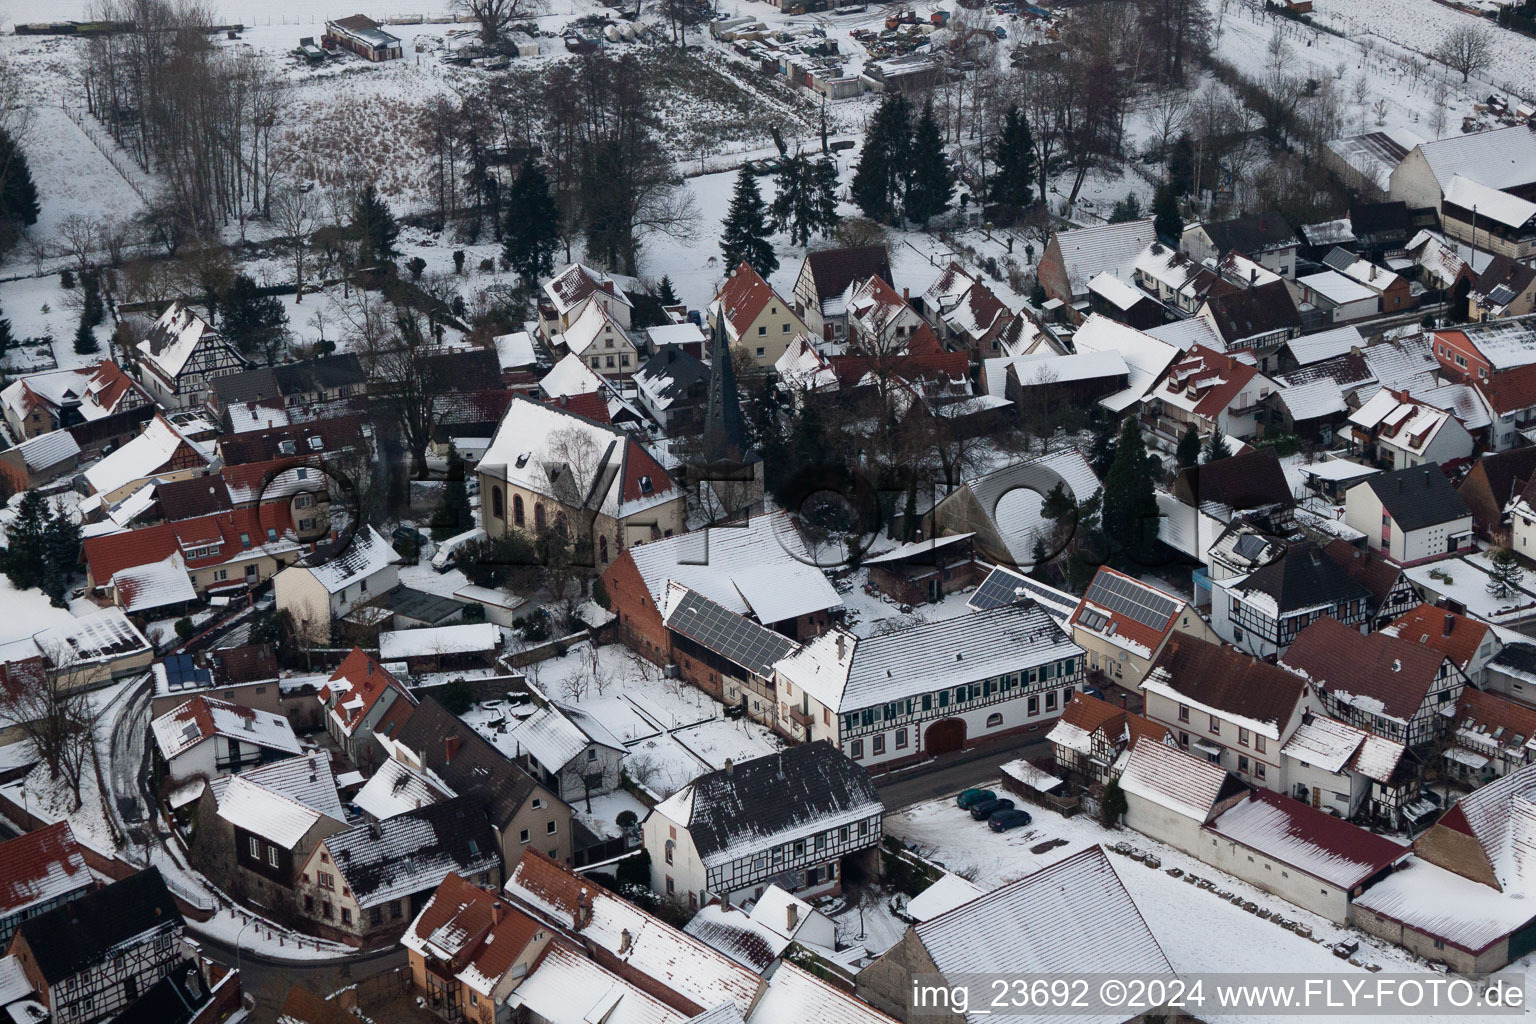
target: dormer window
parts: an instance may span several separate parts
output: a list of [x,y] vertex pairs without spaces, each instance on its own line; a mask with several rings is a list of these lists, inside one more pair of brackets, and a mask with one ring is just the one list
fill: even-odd
[[309,446],[311,450],[318,451],[322,450],[324,444],[323,439],[319,436],[313,436],[309,438]]
[[290,439],[286,439],[279,442],[278,447],[279,454],[284,455],[294,455],[296,452],[296,447],[294,441]]
[[654,488],[652,479],[648,476],[643,475],[639,479],[638,483],[642,495],[649,495],[653,493]]

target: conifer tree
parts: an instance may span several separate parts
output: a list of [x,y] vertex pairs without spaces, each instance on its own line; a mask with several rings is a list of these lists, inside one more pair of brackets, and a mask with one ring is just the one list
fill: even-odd
[[40,212],[37,190],[28,165],[25,153],[15,139],[4,129],[0,127],[0,223],[9,223],[24,229],[36,223]]
[[370,181],[366,184],[354,203],[352,227],[359,240],[358,262],[361,267],[371,267],[391,259],[397,254],[395,243],[399,232],[398,224],[388,206],[378,194],[374,183]]
[[777,191],[771,209],[776,229],[789,233],[793,245],[806,246],[812,234],[829,235],[838,223],[836,190],[837,180],[835,165],[825,159],[813,161],[801,153],[783,160],[776,181]]
[[98,353],[100,347],[92,327],[82,318],[77,328],[73,342],[73,349],[76,354],[87,355]]
[[887,94],[870,125],[851,186],[852,199],[869,218],[879,221],[893,220],[905,195],[913,148],[913,132],[910,102],[899,93]]
[[1145,554],[1151,550],[1158,533],[1158,507],[1155,499],[1152,466],[1141,431],[1139,417],[1129,414],[1122,421],[1114,457],[1104,481],[1102,521],[1104,532],[1112,543],[1118,544],[1133,556]]
[[50,514],[47,502],[37,490],[28,490],[16,505],[15,517],[8,531],[8,545],[3,554],[3,566],[14,587],[19,590],[39,587],[44,583],[48,568],[47,545],[46,540]]
[[1204,461],[1208,463],[1227,458],[1232,455],[1232,450],[1218,422],[1207,441],[1204,452]]
[[916,224],[922,225],[948,208],[953,196],[956,177],[944,149],[943,138],[929,101],[918,119],[913,135],[908,182],[905,198],[905,216]]
[[1035,201],[1034,180],[1036,158],[1029,124],[1023,112],[1014,103],[1006,112],[994,153],[994,172],[988,187],[992,201],[1008,206],[1020,208],[1030,206]]
[[16,340],[13,334],[10,321],[4,317],[3,309],[0,309],[0,356],[16,344]]
[[47,565],[42,586],[55,607],[66,607],[70,581],[79,562],[82,540],[81,529],[68,512],[61,508],[55,508],[48,520],[45,529],[46,561]]
[[721,244],[726,272],[730,272],[743,261],[765,279],[778,268],[778,261],[769,238],[767,211],[755,178],[744,165],[737,178],[731,204],[724,222]]
[[435,540],[444,540],[472,528],[474,523],[467,491],[465,464],[455,445],[450,445],[446,470],[445,484],[431,522],[432,533]]
[[1181,437],[1177,447],[1176,454],[1178,465],[1182,468],[1190,468],[1198,465],[1201,448],[1201,443],[1196,426],[1192,422]]
[[1161,241],[1170,246],[1176,246],[1182,241],[1183,223],[1179,210],[1178,200],[1170,184],[1165,184],[1159,187],[1154,197],[1153,208],[1154,230]]
[[668,275],[664,274],[657,287],[656,299],[663,306],[677,305],[679,301],[675,293],[674,287]]
[[1497,598],[1505,598],[1514,593],[1523,578],[1524,573],[1514,553],[1508,547],[1501,547],[1487,554],[1487,562],[1489,579],[1486,585],[1487,592]]
[[559,244],[559,220],[558,209],[550,192],[548,177],[531,158],[525,161],[506,198],[507,207],[503,240],[503,256],[529,287],[541,276],[553,273],[553,256]]

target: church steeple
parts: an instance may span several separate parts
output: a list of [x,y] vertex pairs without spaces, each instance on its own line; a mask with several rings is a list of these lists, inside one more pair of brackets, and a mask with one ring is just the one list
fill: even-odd
[[730,348],[724,325],[725,311],[717,301],[711,343],[711,367],[706,416],[702,439],[702,454],[705,465],[724,462],[741,463],[748,451]]

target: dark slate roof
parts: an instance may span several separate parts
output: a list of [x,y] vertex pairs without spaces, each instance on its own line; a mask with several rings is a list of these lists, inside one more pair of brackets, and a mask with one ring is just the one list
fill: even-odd
[[1536,675],[1536,643],[1513,642],[1505,645],[1502,649],[1489,663],[1518,672]]
[[486,349],[440,353],[428,357],[427,371],[444,391],[470,391],[501,388],[501,372],[499,360],[494,350]]
[[1231,220],[1203,224],[1203,229],[1223,254],[1234,250],[1247,255],[1298,244],[1298,236],[1282,216],[1272,213],[1245,213]]
[[1296,504],[1276,453],[1271,449],[1255,449],[1209,463],[1183,470],[1175,483],[1175,494],[1183,501],[1196,507],[1205,502],[1216,502],[1238,511],[1253,510],[1277,504],[1288,506]]
[[1318,687],[1379,701],[1385,713],[1404,721],[1411,720],[1432,688],[1438,684],[1438,674],[1446,655],[1433,648],[1380,632],[1364,634],[1325,615],[1312,622],[1300,632],[1280,661],[1281,665],[1305,674]]
[[471,798],[459,797],[399,814],[379,822],[345,830],[327,837],[325,843],[337,868],[361,906],[367,907],[377,900],[387,900],[436,888],[450,871],[468,877],[499,863],[499,848],[483,809]]
[[188,1024],[211,1000],[211,995],[195,964],[188,960],[157,982],[117,1016],[110,1018],[110,1024]]
[[[363,416],[355,414],[259,430],[225,435],[219,439],[219,453],[227,466],[267,461],[289,454],[312,454],[316,452],[334,452],[347,448],[360,448],[363,443]],[[285,449],[284,442],[292,442],[292,453]],[[314,447],[313,438],[320,438],[320,449]]]
[[[796,746],[698,777],[688,786],[686,802],[689,810],[687,826],[700,856],[705,858],[736,845],[813,827],[817,821],[842,816],[866,806],[873,815],[882,805],[867,771],[825,740]],[[666,803],[684,802],[682,791]]]
[[341,354],[318,358],[304,362],[281,365],[273,368],[283,395],[295,394],[318,390],[331,390],[345,386],[362,384],[367,378],[358,356],[351,354]]
[[211,383],[213,393],[220,406],[228,406],[233,404],[263,402],[282,397],[282,393],[273,367],[262,367],[216,377]]
[[665,345],[642,364],[639,372],[650,380],[667,382],[656,389],[660,397],[673,400],[684,397],[691,391],[702,384],[706,387],[710,369],[704,362],[675,345]]
[[1363,239],[1369,236],[1380,235],[1389,236],[1410,234],[1413,228],[1413,222],[1405,202],[1399,201],[1353,204],[1350,209],[1351,226],[1357,238]]
[[1419,466],[1369,477],[1358,486],[1369,486],[1402,530],[1410,531],[1444,523],[1471,515],[1470,509],[1437,464],[1427,463]]
[[[1472,293],[1486,297],[1495,305],[1505,305],[1526,290],[1536,278],[1536,269],[1514,261],[1499,253],[1490,262],[1472,286]],[[1495,293],[1501,288],[1508,290],[1495,297]]]
[[1291,546],[1281,558],[1264,566],[1250,574],[1239,587],[1245,591],[1256,591],[1266,594],[1274,600],[1281,615],[1296,610],[1338,604],[1372,596],[1362,584],[1354,580],[1345,568],[1327,556],[1313,543],[1307,542]]
[[465,603],[440,595],[403,586],[394,587],[387,595],[387,605],[392,612],[410,619],[435,625],[446,623],[467,607]]
[[221,473],[211,476],[156,484],[155,495],[163,518],[168,521],[178,521],[231,511],[233,507]]
[[862,281],[875,275],[894,287],[888,254],[883,244],[858,247],[822,250],[808,254],[807,259],[817,297],[822,300],[840,295],[855,281]]
[[51,985],[93,967],[113,948],[138,935],[168,923],[180,929],[184,923],[158,869],[152,867],[22,923],[20,928],[45,980]]
[[[501,753],[477,732],[430,697],[425,697],[398,731],[394,739],[418,754],[425,768],[437,774],[457,795],[473,797],[479,801],[493,825],[505,828],[535,788],[535,780]],[[457,744],[450,757],[449,748]]]
[[1299,329],[1301,324],[1299,312],[1284,282],[1274,281],[1269,283],[1218,295],[1213,293],[1208,302],[1219,332],[1226,341],[1232,342],[1283,329]]
[[1402,569],[1375,552],[1358,548],[1343,539],[1334,539],[1323,548],[1324,553],[1336,563],[1343,567],[1349,576],[1369,590],[1378,608],[1384,604],[1402,576]]

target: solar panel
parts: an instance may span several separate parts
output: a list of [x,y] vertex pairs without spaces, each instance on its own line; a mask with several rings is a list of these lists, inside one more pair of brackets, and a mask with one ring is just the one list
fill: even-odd
[[1173,600],[1157,594],[1123,577],[1101,572],[1091,584],[1085,597],[1087,601],[1105,608],[1115,615],[1123,615],[1137,622],[1157,630],[1164,628],[1171,617],[1177,612],[1178,604]]
[[771,676],[773,664],[790,653],[796,645],[787,638],[690,591],[680,601],[666,622],[669,627],[735,663],[763,677]]
[[[1028,580],[1003,568],[999,567],[993,569],[978,587],[967,603],[973,610],[984,611],[1011,605],[1029,597]],[[1022,588],[1023,594],[1018,593]]]

